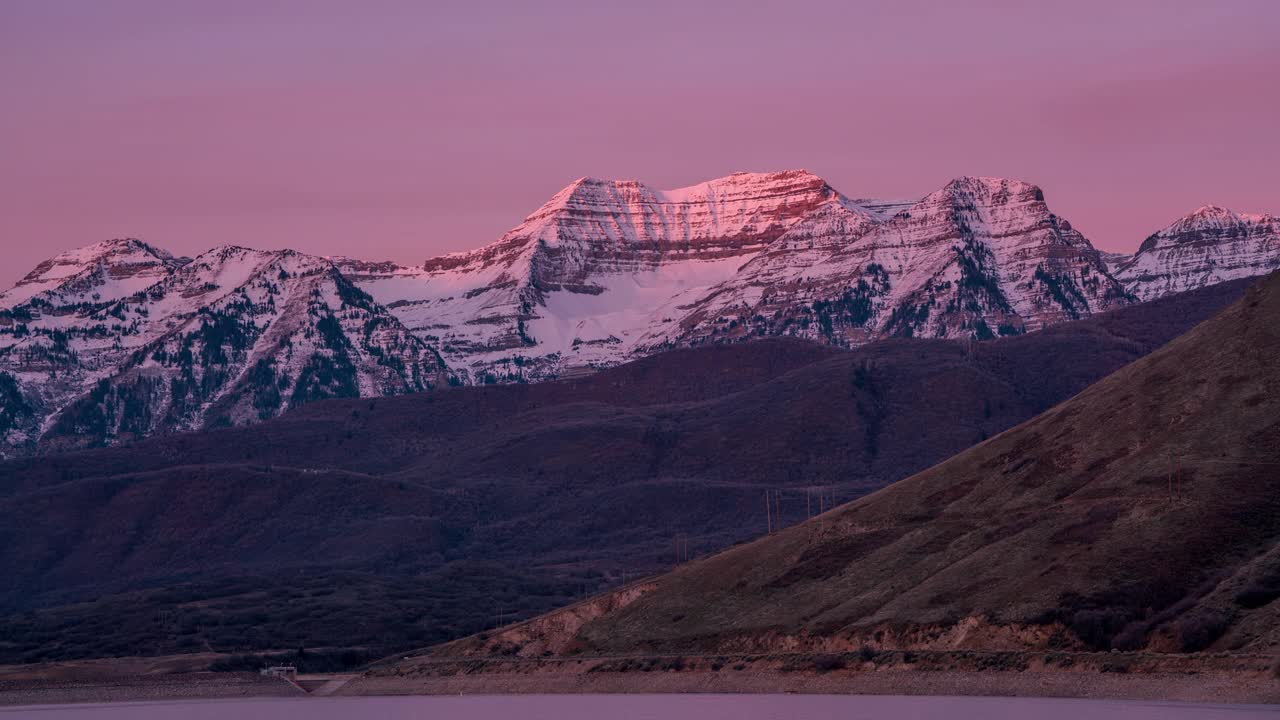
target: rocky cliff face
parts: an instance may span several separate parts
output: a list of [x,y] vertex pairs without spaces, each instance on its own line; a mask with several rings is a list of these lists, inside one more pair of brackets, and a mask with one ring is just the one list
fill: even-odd
[[1146,300],[1230,280],[1266,274],[1280,267],[1280,219],[1273,215],[1237,213],[1217,206],[1204,206],[1146,239],[1135,254],[1115,266],[1116,275],[1137,298]]
[[740,174],[664,192],[635,182],[580,178],[495,242],[476,250],[434,258],[420,266],[223,247],[189,261],[135,240],[111,241],[68,252],[43,263],[0,298],[0,436],[8,447],[29,447],[38,440],[100,443],[137,435],[264,418],[320,396],[382,395],[421,390],[443,382],[472,383],[539,381],[612,365],[674,347],[792,335],[846,348],[893,336],[979,339],[1026,332],[1135,302],[1280,267],[1277,218],[1206,207],[1147,239],[1133,256],[1099,253],[1067,220],[1052,213],[1039,187],[1012,179],[963,177],[918,200],[852,200],[810,172],[798,171]]

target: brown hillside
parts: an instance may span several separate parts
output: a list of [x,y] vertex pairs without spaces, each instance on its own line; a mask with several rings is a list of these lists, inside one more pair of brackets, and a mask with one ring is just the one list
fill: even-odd
[[634,600],[576,614],[586,624],[557,622],[555,614],[505,633],[455,644],[447,652],[500,650],[525,654],[570,650],[594,652],[831,649],[871,646],[993,648],[1051,647],[1138,648],[1172,651],[1271,647],[1280,641],[1280,363],[1280,278],[1279,274],[1250,289],[1243,300],[1155,353],[1119,371],[1066,402],[939,465],[810,521],[680,568],[636,592]]

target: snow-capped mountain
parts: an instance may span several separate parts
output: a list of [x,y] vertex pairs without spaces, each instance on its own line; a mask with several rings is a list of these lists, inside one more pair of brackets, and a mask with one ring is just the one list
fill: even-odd
[[846,204],[820,209],[796,225],[728,281],[690,307],[672,328],[664,328],[665,338],[678,344],[757,335],[795,335],[842,345],[854,345],[887,336],[977,337],[1020,333],[1105,310],[1130,301],[1123,289],[1109,274],[1097,251],[1066,221],[1050,213],[1039,188],[1023,182],[992,178],[961,178],[907,207],[896,206],[891,217]]
[[1221,207],[1211,205],[1202,207],[1147,238],[1133,255],[1121,261],[1114,269],[1116,277],[1141,301],[1230,280],[1266,274],[1280,268],[1280,218],[1274,215],[1237,213]]
[[444,383],[536,381],[610,365],[675,347],[787,334],[847,347],[890,336],[977,338],[1018,334],[1123,305],[1230,279],[1266,273],[1280,265],[1277,218],[1205,207],[1147,239],[1133,256],[1098,252],[1069,222],[1051,212],[1039,187],[1015,180],[965,176],[917,200],[850,199],[810,172],[740,173],[678,190],[656,190],[634,181],[576,180],[493,244],[432,259],[419,266],[222,246],[193,259],[179,258],[136,240],[111,241],[68,252],[43,263],[0,298],[0,448],[109,442],[137,435],[261,419],[315,398],[412,392]]
[[802,171],[759,174],[741,173],[687,188],[660,192],[633,181],[576,180],[495,243],[477,250],[433,259],[420,268],[351,262],[340,264],[352,279],[421,336],[437,343],[450,366],[472,380],[548,377],[571,367],[618,363],[647,349],[640,345],[665,318],[681,318],[683,306],[699,299],[780,238],[786,230],[821,208],[848,203],[820,177]]
[[[0,430],[9,445],[29,445],[38,439],[53,445],[85,445],[160,432],[251,421],[271,417],[292,406],[324,397],[383,395],[423,390],[447,379],[443,362],[433,349],[347,279],[327,260],[288,251],[270,252],[237,247],[219,247],[189,261],[179,261],[134,239],[93,246],[93,251],[63,254],[35,281],[30,275],[17,290],[44,284],[39,291],[5,309],[0,319],[0,395],[13,400],[0,418]],[[153,282],[137,287],[144,271]],[[160,259],[148,266],[145,257]]]
[[637,183],[581,179],[568,187],[492,246],[427,262],[421,269],[347,261],[344,271],[413,330],[437,343],[449,366],[469,379],[538,379],[578,368],[611,364],[670,347],[770,335],[799,336],[849,346],[891,335],[979,338],[1024,332],[1131,301],[1086,239],[1047,209],[1041,190],[1027,183],[993,178],[962,178],[917,201],[851,200],[808,171],[740,173],[689,188],[661,192]]

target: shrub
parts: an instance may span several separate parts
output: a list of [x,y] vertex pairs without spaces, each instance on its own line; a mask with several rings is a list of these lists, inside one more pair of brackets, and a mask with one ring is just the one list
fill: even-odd
[[1229,619],[1224,613],[1213,609],[1202,608],[1191,613],[1180,619],[1177,624],[1177,632],[1183,652],[1196,652],[1208,647],[1222,635],[1228,627]]
[[1280,584],[1273,580],[1256,582],[1248,586],[1236,595],[1235,603],[1247,609],[1256,609],[1269,604],[1280,596]]
[[825,673],[844,668],[846,665],[844,658],[838,655],[830,654],[824,654],[813,657],[813,665],[815,670],[820,673]]
[[1122,609],[1111,607],[1107,608],[1081,610],[1074,613],[1069,624],[1070,630],[1084,643],[1092,649],[1099,650],[1110,649],[1112,638],[1124,628],[1129,619],[1129,614]]

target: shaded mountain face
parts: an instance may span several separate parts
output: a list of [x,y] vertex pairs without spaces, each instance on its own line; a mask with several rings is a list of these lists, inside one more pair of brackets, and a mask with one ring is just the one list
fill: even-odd
[[1015,180],[966,176],[919,200],[851,200],[811,173],[739,173],[679,190],[657,190],[635,182],[580,178],[494,243],[476,250],[432,259],[420,267],[224,247],[188,261],[132,239],[101,243],[48,260],[0,297],[0,396],[11,399],[0,412],[0,455],[117,442],[123,438],[269,418],[310,398],[412,392],[445,383],[474,384],[540,381],[598,370],[674,348],[740,342],[767,337],[797,337],[839,347],[855,347],[888,337],[983,339],[1016,335],[1184,289],[1266,272],[1280,262],[1273,218],[1206,209],[1156,235],[1133,257],[1102,256],[1067,220],[1052,213],[1039,187]]
[[985,649],[1110,648],[1191,652],[1209,648],[1271,652],[1280,641],[1280,366],[1280,275],[1271,275],[1222,314],[1043,414],[908,479],[800,525],[690,564],[654,580],[526,624],[451,646],[443,652],[516,652],[535,655],[548,651],[754,651],[872,647]]
[[[441,641],[490,626],[500,617],[545,611],[582,592],[670,566],[676,535],[693,554],[715,550],[764,532],[763,494],[777,490],[781,525],[796,523],[834,497],[843,501],[878,489],[1037,414],[1167,341],[1238,298],[1245,286],[1237,281],[990,343],[896,338],[849,351],[790,338],[673,350],[582,378],[530,385],[449,388],[424,395],[318,401],[261,424],[168,436],[107,448],[0,463],[0,573],[4,573],[0,635],[15,639],[0,651],[15,659],[36,651],[65,656],[212,645],[227,650],[326,645],[396,646]],[[269,624],[259,616],[264,597],[281,604]]]
[[1223,281],[1266,274],[1280,267],[1280,219],[1273,215],[1237,213],[1217,206],[1205,206],[1179,220],[1145,240],[1134,255],[1124,259],[1114,266],[1115,275],[1133,295],[1143,300],[1183,291]]

